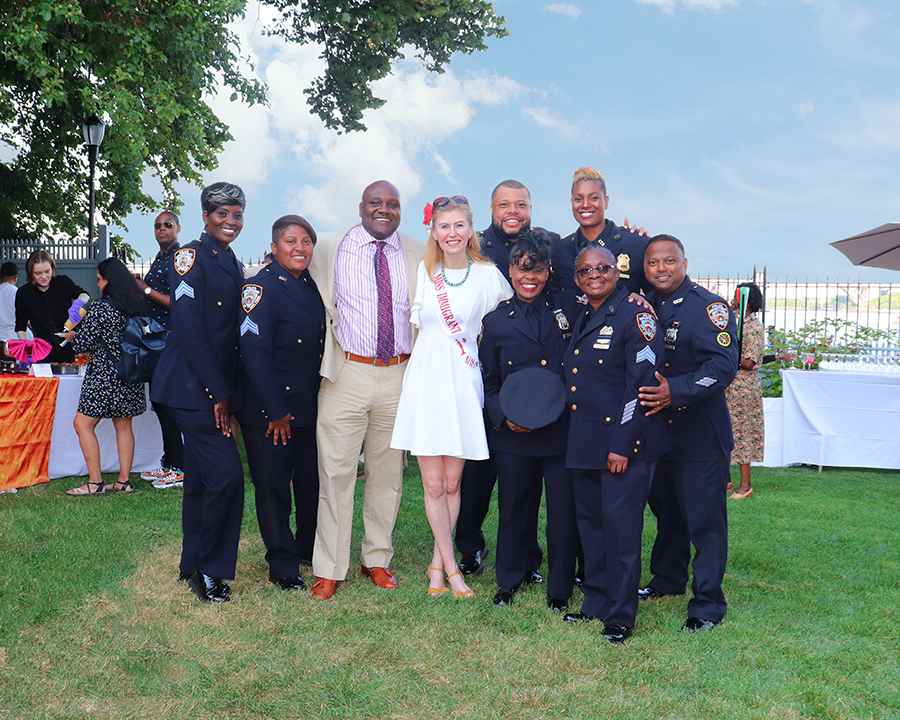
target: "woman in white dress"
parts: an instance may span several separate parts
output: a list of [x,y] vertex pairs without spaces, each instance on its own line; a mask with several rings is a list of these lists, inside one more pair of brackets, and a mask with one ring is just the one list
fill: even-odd
[[[408,450],[417,456],[423,483],[426,514],[435,539],[433,556],[428,571],[430,596],[453,591],[453,597],[471,599],[476,595],[466,583],[456,563],[451,536],[457,520],[460,505],[459,486],[465,459],[484,460],[489,456],[483,421],[484,392],[477,343],[483,317],[512,295],[512,289],[498,269],[481,255],[468,202],[462,195],[434,200],[425,258],[418,268],[417,287],[410,318],[419,331],[406,372],[391,444],[393,448]],[[444,572],[451,588],[445,586]]]

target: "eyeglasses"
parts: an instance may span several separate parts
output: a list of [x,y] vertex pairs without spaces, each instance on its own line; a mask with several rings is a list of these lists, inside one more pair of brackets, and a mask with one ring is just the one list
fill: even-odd
[[171,229],[174,227],[174,223],[171,221],[165,221],[161,222],[154,222],[154,229],[157,230],[164,226],[167,229]]
[[581,279],[589,279],[595,272],[599,276],[605,276],[610,274],[614,266],[607,264],[602,264],[595,267],[584,267],[577,270],[576,273]]
[[468,199],[463,196],[457,195],[458,196],[446,197],[442,197],[434,200],[432,204],[434,208],[442,207],[448,204],[452,200],[458,204],[469,205]]

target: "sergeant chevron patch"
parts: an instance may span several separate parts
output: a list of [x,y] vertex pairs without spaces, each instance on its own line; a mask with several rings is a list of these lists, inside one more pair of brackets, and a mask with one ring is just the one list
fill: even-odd
[[183,296],[187,296],[194,299],[194,290],[186,281],[182,281],[177,287],[175,291],[175,299],[177,300]]
[[649,345],[637,353],[636,358],[636,364],[646,360],[655,365],[656,361],[656,356]]
[[259,329],[257,324],[251,320],[251,319],[248,315],[240,327],[240,335],[242,336],[248,332],[251,332],[259,336]]

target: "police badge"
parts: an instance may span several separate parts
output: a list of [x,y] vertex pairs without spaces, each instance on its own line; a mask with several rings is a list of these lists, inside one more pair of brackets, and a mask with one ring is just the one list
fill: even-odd
[[707,308],[708,316],[715,326],[722,330],[727,328],[729,317],[729,312],[727,306],[722,302],[711,303]]
[[261,298],[263,290],[261,286],[254,284],[248,284],[243,288],[241,301],[243,309],[248,313],[256,306]]
[[554,309],[552,312],[565,339],[571,338],[572,332],[570,324],[562,309]]
[[174,258],[174,267],[179,275],[183,275],[187,273],[193,265],[195,258],[195,251],[189,248],[185,248],[177,251]]
[[665,346],[667,350],[675,350],[679,326],[679,321],[674,321],[666,328],[665,337]]
[[630,271],[630,257],[627,253],[622,253],[618,255],[617,262],[617,268],[620,273],[625,272],[626,273]]

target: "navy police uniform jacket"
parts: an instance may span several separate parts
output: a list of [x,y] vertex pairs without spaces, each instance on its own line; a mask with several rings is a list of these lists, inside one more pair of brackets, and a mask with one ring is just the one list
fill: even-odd
[[541,457],[564,454],[566,450],[568,419],[567,411],[554,423],[527,433],[515,433],[507,426],[499,399],[501,386],[508,376],[525,368],[542,367],[554,372],[563,378],[563,357],[568,343],[575,306],[574,297],[549,292],[545,289],[531,304],[539,311],[539,338],[526,319],[523,306],[527,304],[515,297],[500,303],[498,308],[484,317],[479,353],[483,373],[485,396],[485,414],[488,420],[487,439],[491,450],[532,457]]
[[619,287],[593,314],[589,305],[583,305],[575,321],[572,341],[565,356],[565,376],[567,401],[571,414],[568,444],[567,466],[574,469],[607,470],[607,457],[610,452],[638,461],[653,462],[670,448],[660,415],[646,417],[640,403],[637,390],[642,386],[657,385],[654,373],[663,363],[663,339],[656,320],[651,313],[638,305],[627,301],[629,290]]
[[[238,313],[243,276],[233,252],[204,232],[199,239],[188,244],[177,251],[169,271],[170,301],[170,320],[167,344],[155,370],[152,386],[152,400],[171,407],[198,410],[212,410],[215,403],[232,397],[238,360]],[[229,402],[229,411],[235,411],[234,402]]]
[[710,459],[719,453],[729,454],[734,446],[731,421],[724,392],[736,375],[738,364],[738,350],[735,315],[724,299],[698,285],[686,276],[681,285],[668,296],[662,297],[653,292],[647,296],[656,310],[665,345],[665,363],[660,372],[668,382],[671,395],[671,407],[658,414],[664,416],[672,448],[665,460],[685,461]]
[[[650,238],[639,235],[616,225],[607,218],[605,228],[595,242],[611,251],[615,257],[619,276],[616,287],[625,287],[632,293],[649,292],[653,289],[646,279],[643,268],[643,261]],[[579,253],[589,242],[583,235],[580,228],[575,232],[561,240],[559,252],[554,252],[554,274],[557,278],[556,283],[558,287],[580,293],[574,280],[575,262]]]
[[320,381],[319,373],[325,338],[325,310],[315,282],[305,269],[297,279],[274,261],[267,265],[243,286],[239,316],[244,406],[238,418],[244,424],[267,427],[269,422],[281,419],[289,413],[293,416],[291,427],[308,427],[316,425],[317,397]]

